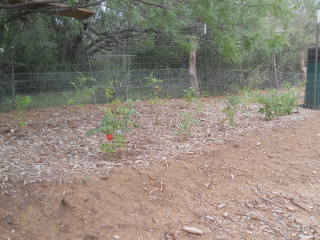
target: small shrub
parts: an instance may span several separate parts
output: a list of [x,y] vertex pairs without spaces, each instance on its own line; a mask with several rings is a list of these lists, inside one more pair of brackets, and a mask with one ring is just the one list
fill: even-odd
[[115,93],[116,93],[115,89],[115,85],[117,82],[113,80],[110,80],[110,79],[105,82],[107,83],[102,84],[101,82],[100,85],[104,88],[105,92],[106,102],[108,103],[115,98]]
[[287,89],[286,90],[282,92],[277,90],[273,90],[264,95],[261,95],[257,100],[257,102],[263,105],[259,110],[258,112],[264,114],[265,114],[265,119],[267,120],[271,120],[276,116],[286,115],[290,115],[297,106],[296,98],[299,94],[299,93],[295,88],[290,86],[291,85],[287,83],[285,87]]
[[147,82],[145,85],[152,88],[151,99],[152,100],[157,100],[158,98],[158,93],[162,91],[161,87],[159,85],[164,82],[163,81],[158,79],[157,78],[152,75],[154,74],[150,74],[150,76],[145,78],[145,79]]
[[15,105],[17,110],[17,114],[13,117],[18,121],[18,125],[21,127],[25,127],[25,124],[24,119],[25,121],[24,109],[30,105],[31,101],[31,100],[30,96],[28,96],[16,95],[15,101]]
[[150,101],[151,105],[151,106],[154,110],[156,118],[155,119],[155,124],[158,125],[159,123],[159,119],[161,111],[160,110],[161,100],[158,95],[162,92],[162,90],[160,86],[159,86],[163,81],[156,78],[155,78],[152,73],[149,77],[146,77],[147,82],[146,85],[147,86],[152,88],[151,99]]
[[177,130],[176,131],[179,135],[183,135],[182,134],[186,135],[190,135],[191,133],[189,127],[190,129],[190,125],[196,125],[197,127],[198,121],[195,117],[195,113],[189,112],[185,113],[181,112],[178,113],[182,116],[182,121]]
[[133,108],[128,107],[132,105],[132,101],[128,101],[127,105],[120,105],[119,100],[113,100],[113,107],[104,111],[103,119],[100,125],[94,129],[87,132],[87,136],[103,133],[107,137],[107,142],[100,145],[101,150],[106,153],[109,158],[116,153],[119,148],[125,147],[126,143],[126,139],[125,134],[131,131],[131,127],[139,127],[136,123],[133,118],[134,115],[139,115],[139,113]]
[[83,109],[84,107],[84,105],[80,103],[89,97],[94,95],[95,94],[94,89],[93,87],[89,87],[87,86],[90,82],[95,81],[95,79],[83,76],[77,78],[76,81],[70,83],[76,90],[76,92],[71,98],[68,103],[68,105],[77,105],[82,107]]
[[260,91],[252,89],[253,88],[247,87],[245,86],[240,92],[240,97],[243,102],[247,103],[251,103],[256,102],[256,101],[260,96],[261,95]]
[[[246,112],[241,108],[245,106],[245,105],[242,101],[241,96],[236,96],[234,97],[229,95],[226,102],[225,100],[225,102],[227,106],[221,111],[226,115],[221,119],[220,124],[220,128],[223,129],[226,123],[228,123],[232,126],[234,127],[235,126],[235,122],[234,117],[237,111],[239,111]],[[241,104],[242,106],[242,107],[240,106]]]
[[190,87],[186,89],[181,90],[185,93],[183,96],[184,99],[189,102],[195,99],[195,90],[191,87]]

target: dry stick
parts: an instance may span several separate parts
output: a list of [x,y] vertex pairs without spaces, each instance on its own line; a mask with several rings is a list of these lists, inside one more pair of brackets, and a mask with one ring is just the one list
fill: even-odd
[[160,183],[160,187],[157,187],[150,191],[149,194],[149,195],[155,191],[159,189],[161,193],[163,190],[164,184],[162,183],[165,181],[163,181],[161,182]]
[[107,190],[117,195],[123,195],[123,193],[118,193],[112,190],[108,189]]
[[163,181],[164,182],[163,180],[160,184],[160,192],[164,191],[163,190],[164,183],[163,185]]
[[149,174],[149,178],[152,180],[156,180],[154,177],[153,178],[150,172]]
[[149,194],[149,195],[158,189],[158,187],[156,187],[156,188],[150,191]]

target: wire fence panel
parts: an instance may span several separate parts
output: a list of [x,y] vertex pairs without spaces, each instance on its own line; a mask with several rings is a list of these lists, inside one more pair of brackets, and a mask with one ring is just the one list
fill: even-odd
[[[31,98],[31,104],[28,108],[39,108],[68,105],[71,101],[74,104],[90,104],[111,102],[114,97],[120,100],[130,99],[134,100],[138,99],[143,100],[153,98],[155,89],[152,83],[152,79],[156,79],[159,90],[156,97],[163,98],[177,98],[181,97],[186,93],[182,90],[190,88],[189,80],[188,69],[176,68],[167,68],[165,69],[126,69],[105,71],[83,72],[28,73],[4,74],[0,75],[0,111],[4,111],[12,108],[12,99],[16,94],[21,95],[29,95]],[[265,89],[274,88],[286,82],[293,84],[297,84],[302,81],[300,73],[288,72],[278,72],[276,77],[273,71],[260,71],[256,69],[249,70],[215,69],[198,69],[199,84],[201,91],[211,95],[237,92],[245,87],[252,89]],[[106,94],[106,90],[111,91],[113,96]]]

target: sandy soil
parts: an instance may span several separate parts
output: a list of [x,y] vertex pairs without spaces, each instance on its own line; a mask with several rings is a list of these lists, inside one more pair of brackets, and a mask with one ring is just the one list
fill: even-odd
[[[320,161],[320,112],[304,109],[289,116],[279,117],[269,122],[263,120],[263,116],[257,113],[257,106],[248,104],[246,113],[237,113],[235,127],[220,124],[224,103],[216,99],[205,99],[204,102],[188,103],[183,100],[167,100],[154,107],[148,101],[135,105],[141,116],[136,118],[140,128],[127,135],[128,147],[111,159],[99,152],[98,145],[104,141],[103,136],[85,137],[85,133],[100,122],[102,105],[88,106],[84,109],[67,107],[26,111],[27,128],[18,128],[13,118],[14,112],[0,114],[0,181],[2,190],[0,197],[0,239],[73,239],[93,240],[102,239],[144,240],[207,239],[320,239],[320,202],[319,197]],[[197,113],[198,125],[189,125],[190,134],[177,134],[174,130],[179,128],[182,121],[180,111],[192,111]]]

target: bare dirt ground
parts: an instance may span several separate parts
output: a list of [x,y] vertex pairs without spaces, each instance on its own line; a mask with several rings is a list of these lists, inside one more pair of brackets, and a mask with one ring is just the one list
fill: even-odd
[[[245,113],[236,113],[236,127],[218,124],[223,117],[221,111],[226,105],[217,99],[212,98],[190,103],[183,100],[166,100],[153,107],[148,101],[135,105],[141,116],[135,119],[141,127],[128,134],[127,148],[122,150],[111,160],[99,151],[99,144],[106,141],[105,136],[86,137],[85,133],[100,123],[104,105],[86,106],[85,110],[69,107],[33,110],[25,112],[27,128],[18,128],[14,119],[14,112],[0,114],[0,239],[73,239],[93,240],[102,239],[141,239],[152,240],[209,239],[320,239],[320,200],[319,196],[320,178],[320,112],[303,108],[289,116],[278,117],[271,121],[264,121],[263,116],[257,113],[258,107],[249,103]],[[175,132],[182,123],[180,112],[195,112],[199,121],[197,126],[189,125],[190,135],[180,135]]]

